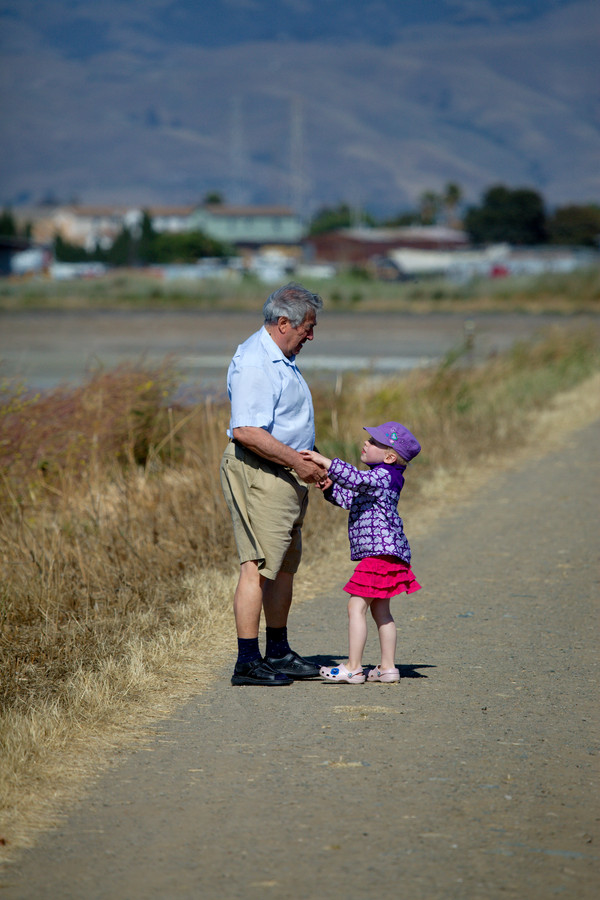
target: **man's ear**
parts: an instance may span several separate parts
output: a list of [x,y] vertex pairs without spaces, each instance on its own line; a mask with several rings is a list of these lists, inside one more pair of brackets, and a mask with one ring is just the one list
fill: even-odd
[[284,316],[278,317],[277,326],[280,333],[286,333],[290,326],[290,322],[288,318]]

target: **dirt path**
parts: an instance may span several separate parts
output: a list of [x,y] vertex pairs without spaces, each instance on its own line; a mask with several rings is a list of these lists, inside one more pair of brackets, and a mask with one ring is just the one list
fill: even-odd
[[[557,894],[575,900],[596,898],[599,880],[597,694],[599,471],[600,422],[569,435],[560,449],[499,474],[469,500],[412,540],[416,572],[426,588],[414,597],[395,601],[402,679],[400,685],[339,686],[316,682],[276,690],[230,687],[229,671],[171,718],[155,727],[147,740],[104,773],[63,824],[47,834],[3,876],[5,900],[172,900],[343,898],[402,896],[415,900],[546,899]],[[297,605],[291,626],[297,648],[322,663],[345,658],[345,605],[338,588]],[[376,662],[376,638],[371,628],[366,660]]]

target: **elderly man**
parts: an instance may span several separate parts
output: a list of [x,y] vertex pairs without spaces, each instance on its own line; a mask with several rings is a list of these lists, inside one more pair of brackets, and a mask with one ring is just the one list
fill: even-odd
[[[290,649],[287,638],[287,620],[292,600],[294,575],[301,559],[301,529],[308,500],[308,484],[322,479],[326,471],[301,456],[300,451],[314,446],[315,438],[313,405],[310,391],[294,360],[306,341],[313,340],[317,312],[322,306],[322,299],[298,284],[290,283],[273,292],[263,306],[264,326],[238,347],[228,369],[227,384],[231,407],[229,439],[221,464],[221,484],[232,518],[241,571],[233,600],[238,642],[238,657],[232,678],[232,685],[282,685],[319,675],[319,668]],[[264,659],[260,653],[258,639],[260,618],[263,609],[266,623],[266,647]]]

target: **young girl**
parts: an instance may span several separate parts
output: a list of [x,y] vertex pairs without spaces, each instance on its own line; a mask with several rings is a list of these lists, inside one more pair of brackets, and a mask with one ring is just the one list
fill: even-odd
[[[397,634],[395,623],[390,611],[390,598],[400,593],[411,593],[421,589],[410,567],[411,552],[397,508],[400,493],[404,484],[404,472],[409,461],[421,451],[420,444],[407,428],[396,422],[388,422],[376,427],[364,427],[370,436],[365,442],[361,454],[361,461],[369,466],[369,471],[361,471],[338,458],[331,460],[314,451],[302,451],[305,457],[327,468],[329,480],[323,494],[329,501],[349,510],[349,536],[352,560],[359,561],[352,577],[343,589],[351,595],[348,604],[349,626],[349,648],[348,665],[320,668],[320,675],[331,682],[355,684],[366,682],[398,682],[400,676],[395,660]],[[367,635],[366,613],[369,608],[378,629],[382,661],[366,677],[361,664]]]

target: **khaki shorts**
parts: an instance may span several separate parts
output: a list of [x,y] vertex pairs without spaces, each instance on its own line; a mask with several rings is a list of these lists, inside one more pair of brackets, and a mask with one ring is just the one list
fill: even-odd
[[259,457],[239,444],[231,441],[224,451],[220,471],[222,488],[232,518],[235,538],[240,563],[257,560],[260,573],[269,579],[274,579],[279,572],[295,574],[299,565],[302,551],[301,530],[308,501],[308,487],[303,481],[299,480],[293,471]]

